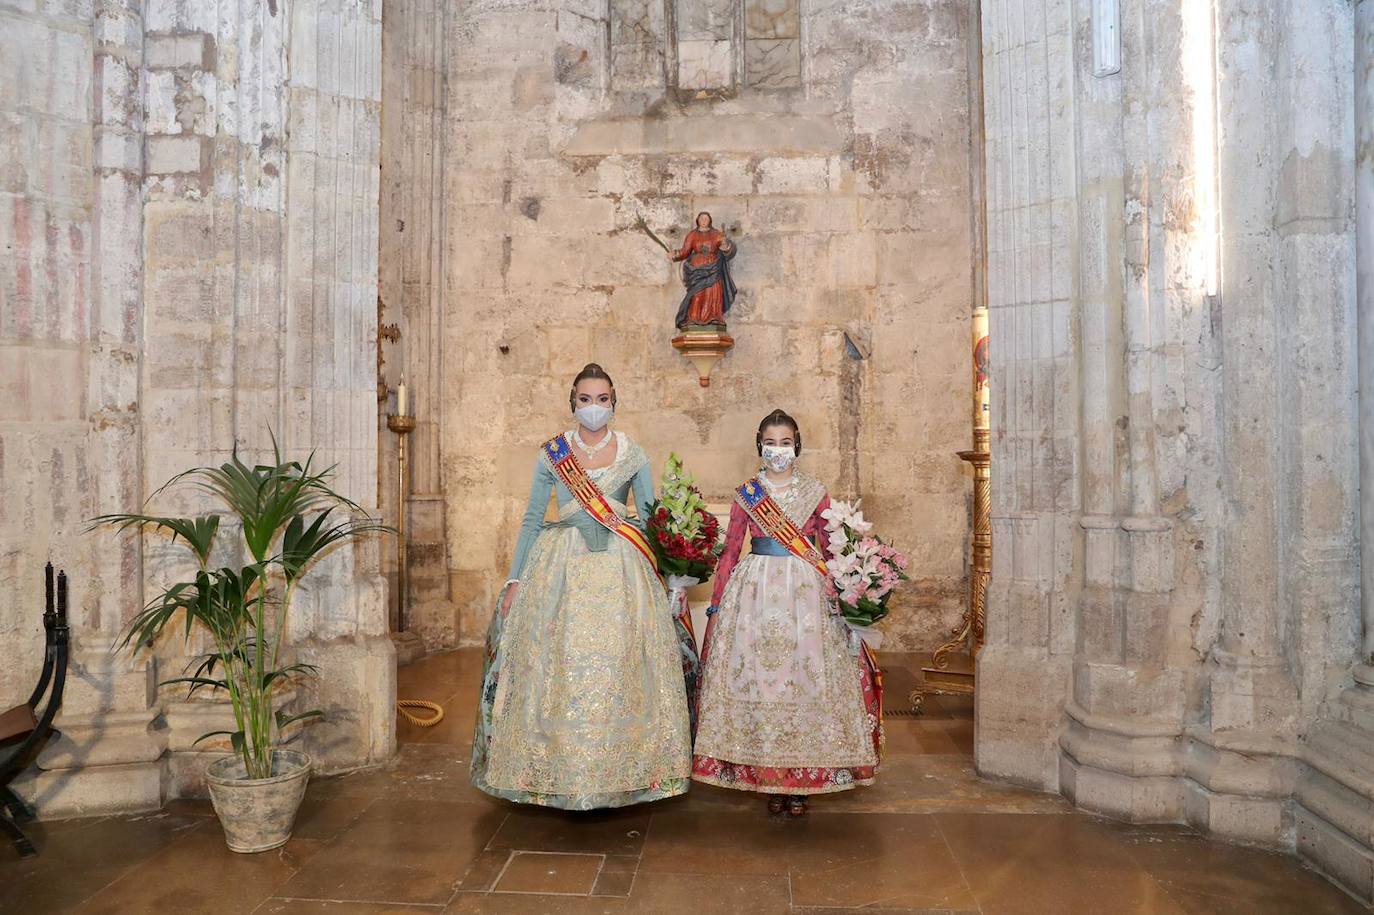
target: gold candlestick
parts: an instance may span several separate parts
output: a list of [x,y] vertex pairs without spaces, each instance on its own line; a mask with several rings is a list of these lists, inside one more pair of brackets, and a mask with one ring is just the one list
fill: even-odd
[[[968,602],[962,622],[951,638],[934,652],[932,665],[923,669],[927,690],[934,692],[972,693],[975,686],[974,663],[984,643],[987,592],[991,569],[990,406],[988,367],[989,345],[987,307],[981,306],[974,310],[972,323],[974,376],[972,414],[974,449],[957,453],[960,458],[972,465],[974,475],[973,524]],[[919,705],[919,700],[913,696],[913,703]]]
[[[408,594],[407,549],[407,519],[406,500],[408,486],[406,436],[416,428],[415,415],[400,414],[388,414],[387,421],[388,428],[398,436],[397,574],[398,592],[396,632],[406,632],[406,606]],[[405,410],[403,384],[398,399],[398,408]]]

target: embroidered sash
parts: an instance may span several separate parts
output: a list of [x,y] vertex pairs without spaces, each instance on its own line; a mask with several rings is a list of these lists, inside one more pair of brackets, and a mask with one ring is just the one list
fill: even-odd
[[611,532],[620,536],[636,548],[647,561],[655,573],[659,575],[656,557],[648,542],[640,531],[617,513],[577,459],[565,435],[560,434],[541,445],[541,455],[556,477],[563,483],[586,512]]
[[780,543],[792,555],[804,561],[824,577],[829,578],[829,573],[822,553],[796,526],[772,497],[768,493],[763,483],[755,477],[751,479],[736,489],[735,500],[749,516],[767,535]]

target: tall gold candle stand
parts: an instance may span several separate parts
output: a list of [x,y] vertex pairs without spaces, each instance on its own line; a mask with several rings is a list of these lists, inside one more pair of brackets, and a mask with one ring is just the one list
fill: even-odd
[[[991,569],[990,408],[988,369],[988,315],[986,306],[979,306],[973,313],[973,352],[974,374],[973,409],[973,449],[959,452],[960,459],[972,465],[974,480],[970,579],[967,604],[962,622],[951,639],[936,649],[930,667],[923,668],[926,690],[931,692],[972,693],[975,687],[974,664],[984,642],[986,598]],[[913,694],[912,703],[919,705],[919,698]]]
[[407,622],[408,572],[407,567],[407,517],[406,502],[408,490],[406,441],[408,434],[414,430],[416,423],[415,416],[406,413],[405,387],[403,382],[398,391],[397,413],[387,415],[387,427],[398,436],[397,565],[398,594],[396,632],[401,633],[406,632]]

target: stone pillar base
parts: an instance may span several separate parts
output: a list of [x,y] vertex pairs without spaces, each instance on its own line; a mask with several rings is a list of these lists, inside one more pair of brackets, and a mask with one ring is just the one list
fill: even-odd
[[321,677],[301,683],[300,709],[322,709],[325,718],[304,728],[300,747],[311,755],[315,773],[320,774],[379,764],[395,754],[396,649],[388,634],[339,638],[328,641],[309,639],[293,644],[298,660],[319,666]]
[[160,728],[154,703],[154,669],[146,658],[115,649],[111,640],[88,636],[73,654],[68,671],[63,705],[54,723],[60,734],[39,753],[37,767],[26,772],[14,785],[16,792],[32,805],[40,818],[47,819],[146,811],[160,808],[163,797],[161,758],[167,745],[166,732]]
[[391,639],[396,652],[397,666],[406,666],[425,656],[426,652],[425,642],[413,631],[391,633]]
[[1295,793],[1294,827],[1297,854],[1366,903],[1374,902],[1374,669],[1361,664],[1354,671],[1355,683],[1332,702],[1326,713],[1307,733]]
[[163,803],[162,779],[163,769],[161,761],[50,770],[29,770],[10,785],[17,794],[35,809],[42,820],[156,811]]
[[1059,757],[1058,740],[1072,659],[1035,648],[1022,648],[1000,645],[986,645],[978,655],[976,676],[978,685],[975,695],[976,769],[982,775],[1052,792],[1059,790]]

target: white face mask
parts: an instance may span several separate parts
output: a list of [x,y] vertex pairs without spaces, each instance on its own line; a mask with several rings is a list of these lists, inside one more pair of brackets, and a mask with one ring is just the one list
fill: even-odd
[[785,472],[794,462],[796,457],[794,448],[790,446],[783,446],[763,445],[762,450],[762,460],[767,468],[777,473]]
[[605,427],[611,419],[614,412],[613,408],[597,404],[588,404],[576,408],[575,415],[578,421],[584,427],[593,431],[598,431]]

